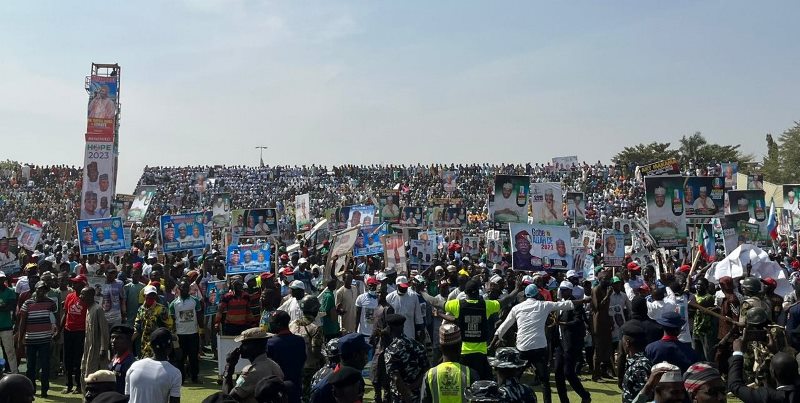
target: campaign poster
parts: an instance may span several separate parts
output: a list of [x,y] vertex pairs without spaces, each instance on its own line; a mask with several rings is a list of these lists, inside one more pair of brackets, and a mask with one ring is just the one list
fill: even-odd
[[794,220],[800,218],[800,184],[785,184],[782,186],[783,200],[783,207],[784,211],[788,211],[791,215]]
[[206,294],[208,302],[205,307],[205,316],[212,316],[216,315],[218,308],[223,296],[228,292],[228,283],[224,279],[219,281],[208,281],[206,288]]
[[80,219],[84,220],[111,217],[111,203],[114,198],[114,148],[113,141],[107,142],[85,142],[84,172],[82,182]]
[[625,256],[624,245],[624,233],[613,230],[604,230],[602,236],[602,242],[603,264],[607,266],[623,266]]
[[671,248],[676,247],[685,247],[687,243],[687,235],[685,209],[683,201],[683,192],[684,178],[680,176],[653,176],[655,177],[644,177],[646,195],[648,224],[648,230],[657,243],[659,247]]
[[155,196],[157,186],[147,185],[143,185],[138,188],[136,192],[135,197],[131,205],[131,207],[128,213],[126,221],[132,223],[142,223],[148,208]]
[[355,257],[379,254],[383,253],[383,245],[380,238],[388,234],[387,225],[385,224],[376,224],[369,226],[361,226],[358,231],[356,240],[353,249],[353,256]]
[[480,257],[480,237],[474,236],[464,236],[462,239],[462,255],[468,255],[472,257]]
[[781,236],[788,236],[794,233],[794,218],[792,212],[788,210],[780,209],[778,216],[778,225],[779,223],[778,231]]
[[632,246],[632,229],[631,220],[627,219],[622,219],[614,218],[612,227],[615,231],[623,233],[624,237],[624,246]]
[[192,190],[197,193],[202,197],[206,192],[209,188],[208,173],[206,170],[201,172],[195,172],[192,176],[190,184]]
[[763,174],[757,173],[747,174],[747,190],[763,190],[763,183],[764,179]]
[[111,210],[111,217],[118,217],[122,218],[123,222],[127,219],[128,214],[132,206],[132,204],[135,199],[134,195],[121,194],[117,194],[114,199],[112,203]]
[[535,182],[530,184],[531,216],[534,224],[561,225],[564,223],[563,210],[563,205],[561,184],[556,182],[542,183]]
[[20,222],[16,224],[11,236],[17,239],[18,246],[26,249],[30,251],[34,251],[42,234],[42,228]]
[[571,247],[571,239],[568,226],[561,226],[530,224],[509,224],[511,241],[512,257],[512,265],[515,270],[533,271],[548,270],[568,270],[573,267],[573,259]]
[[218,193],[213,195],[211,207],[211,222],[213,223],[213,227],[220,228],[226,228],[230,226],[231,216],[231,193]]
[[512,223],[528,223],[528,209],[530,185],[530,178],[527,176],[495,175],[495,180],[494,193],[489,196],[488,213],[489,211],[489,220],[494,222],[496,229],[505,228],[505,224]]
[[18,240],[15,238],[9,238],[7,233],[0,238],[0,270],[4,272],[7,275],[15,274],[21,269],[18,252]]
[[88,220],[81,220],[77,221],[77,229],[80,236],[80,241],[79,246],[81,255],[98,254],[114,252],[126,249],[123,222],[120,217],[113,217],[109,218]]
[[728,190],[735,189],[737,184],[738,163],[734,162],[729,162],[727,163],[721,163],[721,168],[725,189]]
[[586,219],[585,214],[586,210],[585,201],[585,196],[583,192],[566,192],[565,199],[567,210],[567,216],[577,225],[581,225],[585,223]]
[[443,189],[446,193],[451,194],[457,189],[458,172],[454,171],[443,171],[441,175]]
[[[334,272],[338,271],[346,262],[346,256],[352,251],[358,236],[359,226],[347,229],[335,234],[335,235],[331,244],[327,266],[329,266],[333,257],[338,257],[336,265],[333,269]],[[331,267],[327,267],[323,274],[326,281],[330,277]]]
[[399,200],[399,191],[393,190],[385,190],[378,193],[378,199],[380,211],[380,217],[383,222],[398,223],[401,217],[401,209],[398,204]]
[[467,222],[466,209],[459,207],[438,207],[433,210],[438,209],[439,219],[435,221],[438,225],[433,226],[437,228],[462,228]]
[[581,246],[585,248],[590,248],[588,249],[594,250],[596,246],[597,236],[596,231],[584,230],[581,235]]
[[401,217],[398,223],[400,227],[421,227],[424,221],[423,214],[423,208],[418,206],[409,206],[407,207],[403,207],[402,210]]
[[107,77],[94,75],[90,77],[89,90],[90,95],[88,106],[86,141],[91,142],[97,141],[104,142],[113,142],[116,126],[116,120],[118,100],[118,76]]
[[686,178],[683,195],[687,218],[702,218],[721,217],[724,213],[724,193],[725,195],[724,180],[722,177],[707,177],[693,176]]
[[584,247],[579,246],[577,247],[573,247],[572,250],[574,259],[573,260],[573,266],[569,268],[582,273],[583,269],[586,264],[587,260],[592,261],[593,257],[591,253],[591,249]]
[[768,210],[765,204],[765,192],[762,190],[733,190],[728,192],[731,213],[743,212],[747,212],[750,218],[754,220],[754,224],[758,226],[756,233],[753,239],[763,244],[772,241],[767,228],[768,214]]
[[419,267],[427,267],[434,261],[436,254],[436,240],[434,239],[424,239],[409,240],[409,246],[410,250],[409,255],[409,261],[411,265]]
[[679,161],[675,158],[671,158],[669,159],[663,160],[640,166],[637,167],[638,173],[641,177],[649,176],[672,175],[680,175],[680,166]]
[[296,229],[298,232],[302,232],[310,230],[312,226],[310,212],[310,198],[308,193],[295,196],[294,206],[295,212],[295,219]]
[[164,215],[160,217],[160,227],[163,251],[166,253],[202,248],[207,246],[203,213],[197,212],[174,215]]
[[228,245],[226,259],[226,275],[233,275],[251,273],[271,272],[271,255],[269,242],[260,244],[236,245]]
[[402,234],[389,234],[382,236],[381,241],[383,245],[384,256],[384,260],[387,267],[395,268],[399,275],[404,275],[407,271],[407,258],[404,240]]
[[562,157],[553,157],[552,162],[556,169],[560,171],[566,171],[570,170],[574,167],[577,167],[579,163],[577,156],[564,156]]
[[276,208],[263,208],[259,209],[240,209],[231,211],[231,229],[234,234],[240,237],[250,237],[254,238],[267,237],[277,233],[278,214]]

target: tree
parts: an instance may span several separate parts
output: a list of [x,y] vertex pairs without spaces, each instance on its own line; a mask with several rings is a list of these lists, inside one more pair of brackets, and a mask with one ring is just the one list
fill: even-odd
[[781,162],[780,149],[778,145],[774,140],[771,134],[766,134],[767,150],[767,155],[764,157],[762,167],[762,173],[764,174],[765,180],[775,183],[784,183],[783,178],[783,170],[781,166]]
[[796,122],[792,128],[786,130],[779,138],[779,152],[780,174],[777,183],[796,183],[800,182],[800,122]]
[[614,164],[622,167],[631,172],[638,166],[647,164],[674,157],[678,157],[677,151],[669,149],[671,143],[665,143],[653,142],[649,144],[642,143],[634,146],[626,147],[612,158]]
[[740,145],[728,145],[710,144],[699,131],[689,136],[684,136],[679,140],[680,145],[679,150],[682,166],[688,166],[690,162],[699,167],[704,167],[724,162],[738,162],[740,166],[750,163],[753,159],[753,155],[743,154],[739,151]]

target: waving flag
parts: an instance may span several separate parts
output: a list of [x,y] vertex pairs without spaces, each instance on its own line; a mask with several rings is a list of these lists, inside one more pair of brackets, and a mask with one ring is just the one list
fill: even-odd
[[776,211],[774,202],[774,198],[771,202],[770,210],[767,222],[767,229],[770,236],[773,240],[776,240],[778,236],[776,216]]
[[699,228],[699,235],[696,230],[696,235],[698,247],[698,250],[702,257],[708,262],[714,261],[716,257],[716,253],[715,240],[713,234],[713,225],[701,225]]

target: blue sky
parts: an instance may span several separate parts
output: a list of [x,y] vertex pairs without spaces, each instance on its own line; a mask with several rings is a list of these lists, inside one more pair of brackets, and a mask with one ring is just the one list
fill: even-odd
[[0,137],[12,141],[1,157],[36,163],[82,164],[87,96],[82,86],[92,61],[122,65],[119,193],[131,193],[144,165],[258,164],[256,145],[269,145],[266,162],[276,164],[306,164],[452,162],[542,162],[559,155],[576,155],[583,160],[607,160],[624,146],[649,141],[677,141],[681,135],[702,131],[711,142],[740,143],[759,158],[765,151],[765,133],[778,134],[800,119],[797,107],[800,27],[796,23],[800,2],[705,1],[521,2],[418,1],[284,2],[244,0],[118,2],[10,1],[0,3]]

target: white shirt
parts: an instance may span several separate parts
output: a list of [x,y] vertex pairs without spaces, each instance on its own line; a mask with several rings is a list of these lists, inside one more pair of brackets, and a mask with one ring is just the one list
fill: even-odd
[[198,333],[197,306],[199,303],[196,299],[191,296],[183,300],[179,295],[172,301],[171,306],[173,311],[176,329],[176,333],[180,335],[189,335]]
[[288,313],[291,319],[293,321],[303,318],[303,314],[298,301],[295,297],[289,297],[284,303],[279,306],[278,310],[282,310]]
[[415,339],[415,325],[420,325],[424,323],[424,319],[421,315],[421,311],[418,298],[416,292],[409,289],[405,294],[401,294],[395,291],[387,295],[386,300],[394,309],[396,314],[403,315],[406,319],[404,326],[404,334],[411,339]]
[[373,331],[374,315],[374,311],[378,305],[377,297],[372,297],[367,293],[363,293],[356,298],[355,302],[355,306],[361,309],[361,313],[358,326],[358,332],[363,335],[371,336]]
[[129,369],[126,375],[125,394],[130,396],[129,403],[168,403],[170,397],[181,397],[181,392],[182,378],[180,370],[179,370],[167,361],[157,361],[150,358],[146,358],[134,362]]
[[516,323],[518,327],[516,339],[516,348],[520,351],[528,351],[547,347],[547,341],[545,333],[545,326],[548,316],[552,311],[569,310],[575,309],[572,301],[562,301],[558,302],[544,301],[540,301],[533,298],[529,298],[523,302],[513,307],[508,316],[499,327],[495,334],[496,336],[501,337]]
[[[523,220],[527,217],[526,206],[521,207],[517,205],[515,196],[512,191],[512,196],[508,198],[504,198],[502,194],[497,195],[493,203],[493,213],[508,209],[509,210],[514,212],[518,215],[513,221],[518,221]],[[500,213],[501,216],[507,216],[503,218],[510,218],[508,213]],[[492,217],[496,220],[498,218]]]

